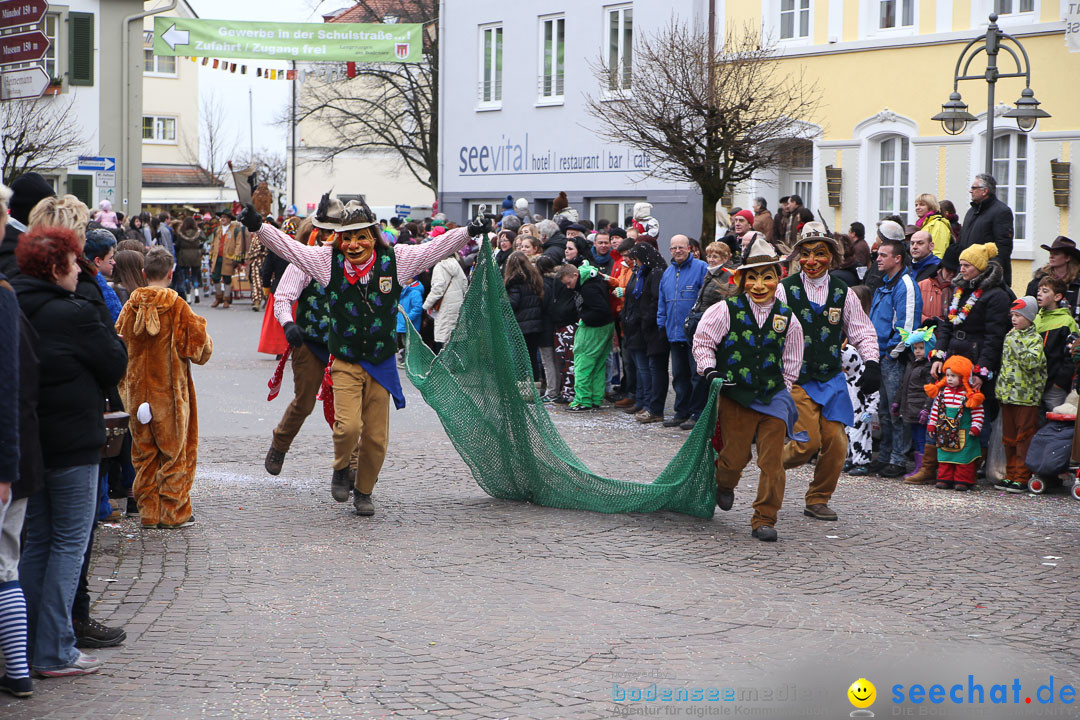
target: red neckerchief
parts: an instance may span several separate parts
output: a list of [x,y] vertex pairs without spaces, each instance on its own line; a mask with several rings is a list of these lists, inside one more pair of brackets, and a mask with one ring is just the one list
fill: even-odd
[[374,264],[376,256],[375,252],[373,251],[368,261],[361,266],[357,266],[352,263],[346,258],[344,264],[345,276],[350,285],[355,285],[357,281],[366,276],[370,271]]

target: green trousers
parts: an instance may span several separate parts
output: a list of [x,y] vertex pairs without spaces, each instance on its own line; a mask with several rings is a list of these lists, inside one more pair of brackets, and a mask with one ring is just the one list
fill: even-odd
[[598,407],[603,403],[606,375],[606,360],[610,351],[614,328],[614,322],[596,328],[579,323],[574,340],[574,405]]

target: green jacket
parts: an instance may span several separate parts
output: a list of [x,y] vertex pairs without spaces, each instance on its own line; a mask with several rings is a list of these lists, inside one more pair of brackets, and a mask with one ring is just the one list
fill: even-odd
[[1047,378],[1047,364],[1042,345],[1042,338],[1033,325],[1023,330],[1012,329],[1005,337],[1000,373],[995,390],[999,400],[1005,404],[1024,406],[1039,406]]

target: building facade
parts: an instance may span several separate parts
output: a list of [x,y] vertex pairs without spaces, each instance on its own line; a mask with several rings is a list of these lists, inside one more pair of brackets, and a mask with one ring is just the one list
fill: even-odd
[[[675,15],[692,22],[702,22],[708,12],[704,0],[672,0],[668,2],[635,2],[543,0],[525,5],[485,0],[444,0],[441,21],[440,207],[452,221],[472,217],[480,203],[498,208],[506,194],[529,199],[532,212],[549,215],[552,200],[563,190],[581,217],[623,223],[636,201],[649,200],[665,236],[679,231],[696,237],[701,225],[701,199],[695,185],[647,178],[648,157],[598,137],[595,120],[583,109],[585,96],[602,97],[605,92],[633,90],[633,42],[638,33],[661,28]],[[592,69],[602,56],[619,70],[610,81],[622,87],[602,87]]]
[[[1000,79],[996,85],[993,172],[998,183],[998,198],[1008,203],[1015,213],[1014,288],[1022,291],[1031,276],[1031,267],[1044,265],[1048,254],[1039,248],[1059,235],[1078,237],[1080,220],[1055,204],[1050,161],[1069,161],[1080,147],[1080,100],[1067,80],[1080,72],[1080,55],[1067,51],[1064,35],[1068,2],[1056,0],[716,0],[718,12],[729,29],[748,21],[761,26],[782,52],[784,68],[817,85],[821,101],[817,133],[800,166],[782,176],[764,176],[735,190],[734,203],[744,205],[760,194],[774,207],[779,196],[798,192],[810,208],[822,211],[829,224],[843,231],[855,220],[870,228],[883,216],[896,213],[913,223],[916,195],[927,193],[953,201],[962,220],[969,206],[969,186],[974,175],[985,171],[987,84],[984,80],[959,82],[959,91],[977,119],[956,135],[947,135],[939,122],[932,120],[953,89],[953,71],[965,45],[986,31],[991,11],[999,14],[998,26],[1021,42],[1031,63],[1031,89],[1051,117],[1041,119],[1029,133],[1021,132],[1015,120],[1003,116],[1021,95],[1023,79]],[[840,174],[840,192],[830,205],[826,176],[827,167]],[[1002,73],[1016,72],[1014,59],[1003,49],[997,60]],[[986,55],[978,54],[967,72],[978,76],[986,70]]]

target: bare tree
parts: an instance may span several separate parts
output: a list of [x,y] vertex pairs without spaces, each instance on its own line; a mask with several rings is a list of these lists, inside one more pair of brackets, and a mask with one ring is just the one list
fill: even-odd
[[227,129],[227,119],[228,109],[215,90],[202,94],[200,98],[198,135],[194,138],[185,135],[184,142],[184,154],[190,163],[199,165],[209,171],[214,178],[220,179],[224,177],[230,160],[239,142],[239,136],[235,134],[230,135]]
[[297,112],[297,120],[314,119],[328,135],[328,143],[320,148],[322,159],[328,161],[346,151],[357,150],[387,151],[397,156],[406,168],[420,183],[436,192],[438,185],[438,91],[439,75],[437,22],[440,0],[359,0],[355,7],[360,9],[359,17],[349,19],[358,22],[389,22],[424,23],[422,60],[418,63],[357,64],[355,78],[323,81],[308,77]]
[[233,163],[236,168],[245,168],[250,167],[254,168],[257,174],[257,182],[267,182],[270,187],[279,190],[284,190],[287,182],[287,165],[284,153],[273,153],[268,151],[258,150],[252,157],[246,153]]
[[[793,141],[809,138],[814,133],[808,124],[817,113],[817,88],[801,75],[791,76],[782,70],[775,48],[763,41],[759,30],[749,24],[742,28],[729,30],[721,47],[709,59],[707,30],[673,21],[667,28],[637,40],[633,49],[632,95],[586,97],[587,111],[598,120],[600,135],[644,153],[650,160],[647,176],[693,182],[701,189],[703,217],[700,235],[703,247],[715,237],[716,205],[727,187],[749,179],[757,172],[779,166]],[[618,87],[612,75],[620,70],[597,61],[592,68],[602,87]]]
[[0,140],[3,156],[3,182],[10,184],[21,175],[31,171],[50,170],[68,166],[86,141],[79,130],[80,125],[73,111],[74,98],[69,99],[66,103],[55,97],[47,96],[29,100],[19,100],[0,103],[0,123],[3,129]]

